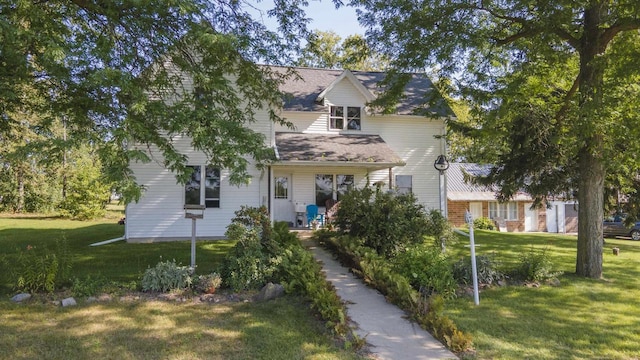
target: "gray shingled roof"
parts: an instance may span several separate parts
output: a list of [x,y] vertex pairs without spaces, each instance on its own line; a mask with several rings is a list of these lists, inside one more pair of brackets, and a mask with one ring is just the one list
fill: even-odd
[[[300,78],[290,78],[280,88],[285,94],[284,110],[293,111],[327,111],[327,108],[316,102],[317,96],[345,71],[339,70],[312,68],[294,68]],[[406,115],[419,114],[434,114],[438,116],[450,116],[454,114],[450,108],[442,99],[436,107],[427,107],[426,103],[429,99],[429,94],[436,89],[426,75],[415,73],[405,88],[405,96],[397,106],[397,114]],[[384,72],[372,72],[352,71],[353,75],[375,96],[383,90],[377,85],[386,77]]]
[[280,161],[292,163],[305,163],[314,162],[320,164],[335,165],[340,163],[371,167],[382,167],[404,165],[404,161],[398,156],[393,151],[379,135],[346,134],[312,134],[300,133],[278,132],[276,136],[276,149]]
[[[481,176],[488,175],[493,165],[484,165],[472,163],[451,163],[447,173],[447,199],[454,201],[496,201],[495,192],[491,187],[476,185],[465,181],[465,173],[469,176]],[[531,200],[530,196],[524,193],[518,192],[512,200],[521,201]]]

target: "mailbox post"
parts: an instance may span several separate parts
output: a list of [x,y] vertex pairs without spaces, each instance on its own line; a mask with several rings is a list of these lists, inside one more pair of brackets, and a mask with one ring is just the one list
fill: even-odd
[[188,218],[192,220],[192,225],[191,248],[191,272],[195,273],[196,261],[196,219],[203,219],[205,207],[204,205],[184,205],[185,214],[185,218]]

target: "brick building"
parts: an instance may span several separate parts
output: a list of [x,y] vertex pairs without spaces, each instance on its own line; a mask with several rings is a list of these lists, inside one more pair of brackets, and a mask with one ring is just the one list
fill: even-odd
[[547,211],[543,209],[531,209],[532,201],[531,197],[523,192],[517,193],[510,201],[501,203],[496,200],[496,192],[491,188],[473,184],[465,180],[477,176],[486,175],[490,169],[490,165],[482,165],[467,163],[452,163],[447,171],[447,200],[448,218],[455,227],[463,226],[465,222],[465,214],[468,209],[474,219],[482,217],[490,218],[500,226],[501,231],[515,232],[534,231],[547,231]]

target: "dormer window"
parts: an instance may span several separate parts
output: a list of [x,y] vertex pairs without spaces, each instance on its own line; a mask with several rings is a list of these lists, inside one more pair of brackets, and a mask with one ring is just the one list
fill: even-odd
[[329,128],[333,130],[361,130],[361,107],[339,106],[331,106],[330,121]]

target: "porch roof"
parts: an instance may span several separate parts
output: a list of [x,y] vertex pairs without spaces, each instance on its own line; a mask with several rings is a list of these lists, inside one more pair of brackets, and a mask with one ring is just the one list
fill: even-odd
[[276,151],[278,160],[289,165],[340,166],[356,166],[372,168],[384,168],[398,166],[404,166],[405,162],[389,147],[379,135],[347,134],[316,134],[281,132],[276,132]]

